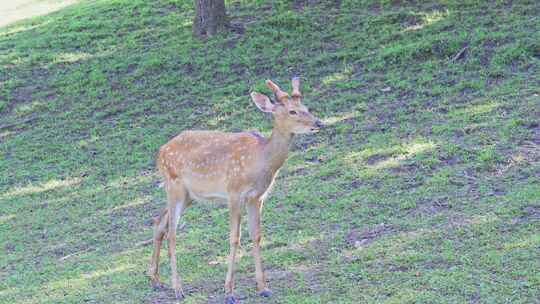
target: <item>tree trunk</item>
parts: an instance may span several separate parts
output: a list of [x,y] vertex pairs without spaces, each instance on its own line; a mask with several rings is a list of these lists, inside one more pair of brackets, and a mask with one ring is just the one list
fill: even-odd
[[194,35],[200,38],[212,36],[225,29],[228,24],[225,8],[224,0],[195,0],[195,9],[196,13],[193,25],[193,31]]

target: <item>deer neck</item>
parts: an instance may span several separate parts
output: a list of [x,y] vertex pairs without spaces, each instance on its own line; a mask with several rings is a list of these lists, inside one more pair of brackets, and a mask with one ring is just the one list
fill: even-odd
[[273,128],[272,133],[265,147],[264,151],[267,158],[270,170],[274,173],[281,167],[287,158],[290,144],[292,142],[293,134],[287,130],[285,130],[276,124],[275,123]]

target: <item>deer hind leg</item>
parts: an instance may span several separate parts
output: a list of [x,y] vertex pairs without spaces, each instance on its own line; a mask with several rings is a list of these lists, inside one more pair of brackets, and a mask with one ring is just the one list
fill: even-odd
[[149,268],[147,273],[151,280],[154,287],[161,287],[162,285],[159,279],[159,263],[160,251],[161,245],[163,240],[166,236],[168,228],[168,208],[165,208],[160,214],[160,215],[154,218],[154,224],[153,247],[153,252],[152,257]]
[[260,296],[266,297],[270,297],[273,293],[267,288],[262,264],[262,260],[260,252],[260,242],[262,237],[261,228],[261,217],[262,201],[256,200],[248,203],[246,207],[248,216],[248,230],[251,238],[253,242],[253,246],[252,253],[255,265],[256,278],[257,286],[257,291]]
[[235,304],[239,302],[234,296],[233,292],[234,288],[234,273],[236,254],[238,248],[240,243],[240,230],[241,212],[240,207],[241,201],[237,197],[233,196],[229,199],[230,225],[230,253],[228,261],[228,270],[225,282],[226,304]]
[[168,206],[168,253],[170,258],[171,274],[171,283],[172,287],[175,291],[175,295],[177,299],[182,299],[184,295],[177,271],[177,265],[175,252],[176,244],[176,231],[179,219],[186,208],[191,204],[191,200],[185,188],[179,184],[174,184],[173,186],[167,188]]

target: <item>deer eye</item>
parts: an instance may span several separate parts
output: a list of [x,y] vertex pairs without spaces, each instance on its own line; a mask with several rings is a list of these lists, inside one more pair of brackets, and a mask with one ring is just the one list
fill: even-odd
[[297,112],[293,110],[290,110],[289,113],[291,115],[297,115]]

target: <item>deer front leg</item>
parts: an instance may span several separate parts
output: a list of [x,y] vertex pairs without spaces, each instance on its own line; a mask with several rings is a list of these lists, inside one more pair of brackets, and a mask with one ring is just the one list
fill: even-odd
[[230,220],[230,253],[228,261],[228,270],[225,282],[226,304],[235,304],[239,302],[234,296],[233,292],[234,286],[234,270],[236,254],[238,247],[240,243],[240,222],[241,218],[240,201],[236,198],[231,198],[229,202]]
[[253,246],[252,253],[255,265],[256,278],[257,286],[257,291],[260,296],[266,297],[270,297],[272,293],[266,286],[265,277],[262,264],[262,260],[260,252],[260,242],[262,237],[261,228],[261,217],[262,201],[257,200],[250,202],[247,206],[249,233],[251,237],[253,242]]

